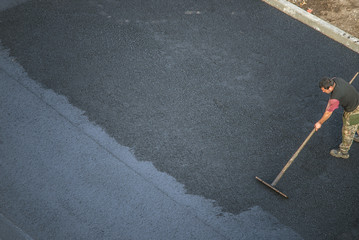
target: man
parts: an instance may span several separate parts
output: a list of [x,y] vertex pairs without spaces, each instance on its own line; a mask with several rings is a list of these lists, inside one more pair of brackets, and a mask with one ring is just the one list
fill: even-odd
[[356,131],[359,135],[359,94],[357,90],[350,84],[344,80],[338,77],[330,78],[325,77],[319,82],[319,86],[324,93],[330,94],[330,98],[327,106],[325,112],[322,117],[315,125],[315,130],[318,131],[321,127],[324,122],[329,119],[335,109],[339,107],[340,104],[344,109],[343,119],[342,136],[342,142],[339,146],[339,149],[334,149],[330,151],[330,154],[335,157],[347,159],[349,156],[348,152],[352,144],[353,140],[359,143],[359,136],[356,136]]

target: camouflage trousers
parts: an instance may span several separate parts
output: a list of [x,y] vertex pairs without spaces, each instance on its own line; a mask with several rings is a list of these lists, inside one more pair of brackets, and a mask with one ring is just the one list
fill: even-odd
[[354,111],[350,112],[344,112],[343,117],[342,137],[342,142],[339,147],[342,152],[347,154],[353,142],[353,139],[355,135],[355,132],[358,132],[359,135],[359,124],[354,121],[354,125],[352,120],[356,117],[359,117],[359,105]]

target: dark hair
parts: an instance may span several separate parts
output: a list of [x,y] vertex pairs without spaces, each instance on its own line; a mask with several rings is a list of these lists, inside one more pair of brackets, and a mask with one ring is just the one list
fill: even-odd
[[329,89],[329,87],[334,85],[334,81],[333,78],[324,77],[324,79],[323,77],[319,83],[319,88]]

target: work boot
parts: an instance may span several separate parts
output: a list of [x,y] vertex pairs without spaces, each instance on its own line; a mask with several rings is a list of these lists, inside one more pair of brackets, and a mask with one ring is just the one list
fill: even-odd
[[349,154],[347,153],[343,153],[341,150],[337,149],[332,149],[330,152],[331,155],[338,158],[342,158],[346,159],[349,158]]
[[359,142],[359,136],[357,135],[355,135],[353,140],[356,142]]

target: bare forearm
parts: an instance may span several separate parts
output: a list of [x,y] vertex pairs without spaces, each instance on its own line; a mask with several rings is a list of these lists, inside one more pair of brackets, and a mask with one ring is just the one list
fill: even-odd
[[318,122],[321,124],[322,124],[330,118],[332,114],[332,112],[326,111],[325,112],[322,117]]
[[332,112],[326,111],[325,112],[322,117],[315,125],[316,132],[317,131],[321,128],[321,127],[323,123],[329,119],[332,114]]

